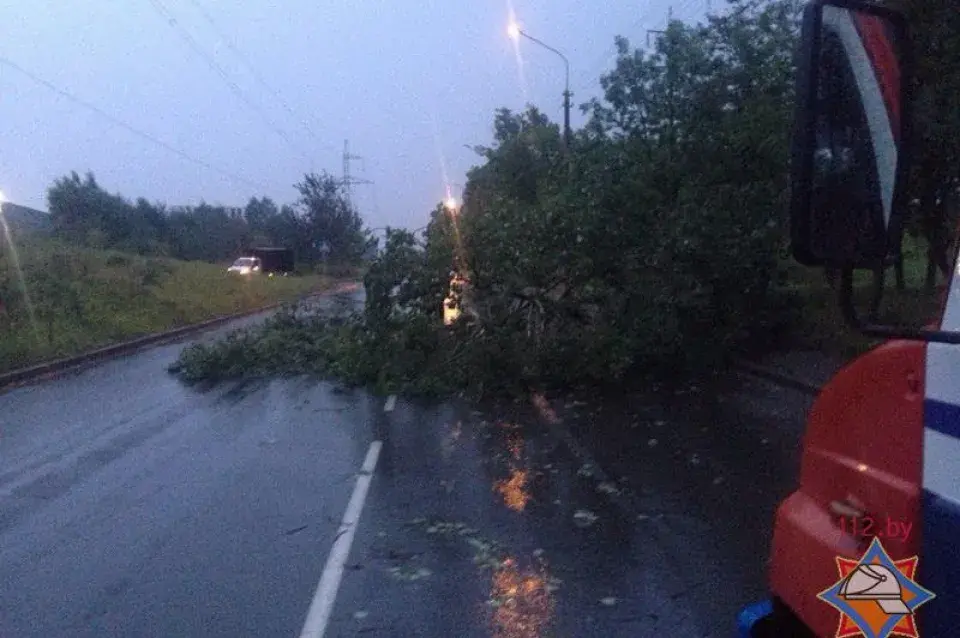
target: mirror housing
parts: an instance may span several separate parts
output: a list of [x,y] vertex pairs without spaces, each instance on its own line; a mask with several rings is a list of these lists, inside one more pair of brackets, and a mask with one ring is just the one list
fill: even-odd
[[791,164],[791,241],[794,258],[803,265],[845,269],[876,268],[898,252],[905,210],[904,187],[909,168],[907,156],[910,56],[906,18],[897,11],[854,0],[814,0],[805,8],[797,69],[796,109]]
[[899,252],[906,212],[906,183],[910,168],[910,87],[913,62],[906,17],[894,10],[858,0],[814,0],[805,8],[797,67],[796,109],[791,168],[791,241],[794,258],[803,265],[828,267],[841,271],[840,308],[848,323],[868,336],[960,345],[960,332],[864,324],[857,315],[853,302],[853,273],[855,269],[882,270]]

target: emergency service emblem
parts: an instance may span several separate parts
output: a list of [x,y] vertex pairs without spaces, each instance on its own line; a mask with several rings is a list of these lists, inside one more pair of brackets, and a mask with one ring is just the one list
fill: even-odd
[[933,593],[923,588],[914,581],[918,563],[918,557],[895,561],[890,558],[879,539],[875,537],[869,548],[859,561],[836,557],[839,580],[828,589],[818,594],[818,598],[841,612],[836,638],[887,638],[891,636],[910,638],[919,638],[914,614],[918,608],[936,597]]

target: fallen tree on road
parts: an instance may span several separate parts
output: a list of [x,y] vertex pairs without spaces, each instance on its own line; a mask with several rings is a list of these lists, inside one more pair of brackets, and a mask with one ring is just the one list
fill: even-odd
[[[785,237],[781,224],[786,202],[793,58],[799,4],[790,0],[756,1],[734,0],[735,10],[696,26],[673,22],[651,51],[634,51],[620,38],[616,66],[600,79],[606,96],[585,107],[591,122],[565,146],[559,128],[534,107],[516,114],[502,108],[495,116],[493,145],[477,149],[484,162],[469,173],[461,210],[435,209],[423,244],[404,231],[388,231],[386,247],[365,277],[365,310],[334,329],[320,322],[276,329],[193,355],[198,370],[203,357],[224,364],[247,357],[250,370],[262,370],[264,357],[278,362],[284,338],[292,349],[319,343],[317,370],[394,393],[497,392],[615,382],[628,377],[709,374],[743,343],[760,339],[789,319],[789,301],[778,287]],[[443,326],[443,306],[450,292],[451,269],[463,273],[468,282],[466,311],[452,326]],[[454,302],[464,304],[462,292],[453,293]],[[301,354],[290,352],[290,361],[302,362]]]

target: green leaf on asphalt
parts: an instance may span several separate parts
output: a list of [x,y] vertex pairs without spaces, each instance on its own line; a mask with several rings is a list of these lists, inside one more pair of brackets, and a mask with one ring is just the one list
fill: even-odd
[[591,511],[582,509],[576,511],[574,515],[574,522],[580,527],[584,528],[592,526],[599,518]]
[[416,568],[404,565],[402,566],[391,567],[388,571],[393,577],[399,580],[407,582],[414,582],[428,577],[432,575],[431,570],[422,567]]
[[601,493],[608,494],[619,494],[621,490],[613,484],[608,482],[601,482],[597,487],[597,491]]

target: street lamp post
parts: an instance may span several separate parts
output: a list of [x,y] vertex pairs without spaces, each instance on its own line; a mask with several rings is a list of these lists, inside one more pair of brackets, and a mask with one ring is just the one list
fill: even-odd
[[511,23],[508,27],[508,34],[513,40],[518,40],[521,36],[531,41],[556,54],[563,60],[565,67],[564,111],[564,140],[566,145],[569,145],[571,133],[570,128],[571,93],[569,87],[569,62],[566,56],[558,50],[550,46],[520,29],[519,25],[515,23]]

